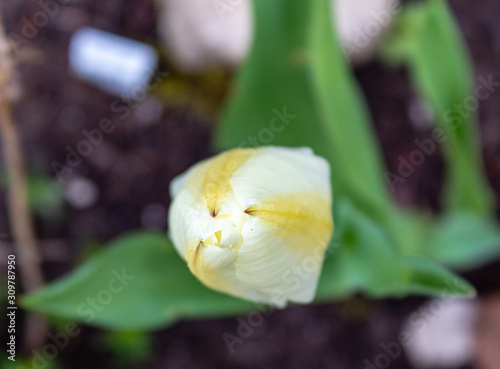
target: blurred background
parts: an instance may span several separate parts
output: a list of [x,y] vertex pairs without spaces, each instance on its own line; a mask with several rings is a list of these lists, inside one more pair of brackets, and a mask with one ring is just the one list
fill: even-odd
[[[218,10],[213,18],[229,28],[218,32],[203,15],[204,10],[190,10],[189,2],[134,0],[67,0],[41,1],[1,0],[5,30],[12,45],[17,95],[12,104],[13,118],[21,136],[28,176],[28,199],[42,261],[43,273],[47,282],[63,276],[103,248],[108,241],[127,232],[139,229],[166,231],[170,181],[193,164],[216,152],[210,142],[224,104],[232,93],[235,74],[251,40],[250,18],[238,13],[247,7],[239,1],[205,2]],[[18,310],[17,362],[9,362],[4,349],[0,355],[4,367],[71,369],[106,368],[313,368],[358,369],[391,368],[500,369],[500,262],[492,261],[463,275],[478,290],[478,298],[466,301],[417,297],[374,300],[358,295],[340,302],[287,308],[253,324],[250,316],[180,322],[154,332],[112,332],[83,325],[63,349],[34,363],[22,346],[27,315]],[[415,140],[430,137],[432,115],[412,88],[405,68],[389,68],[370,53],[350,59],[355,76],[368,105],[388,172],[397,173],[401,155],[406,158],[415,148]],[[495,0],[450,0],[449,5],[471,53],[475,76],[500,81],[500,3]],[[442,154],[435,152],[393,191],[393,195],[402,206],[414,206],[430,212],[440,211],[439,199],[444,169]],[[494,191],[497,217],[500,191],[500,92],[494,87],[490,97],[480,102],[479,111],[483,161],[488,182]],[[7,256],[15,251],[9,221],[5,154],[0,154],[0,172],[0,260],[2,282],[7,271]],[[51,318],[52,332],[58,332],[66,323],[63,319]],[[228,345],[225,333],[240,337],[238,342]],[[2,342],[8,342],[7,329],[1,329]],[[7,302],[7,289],[2,287],[0,298]],[[235,332],[250,327],[244,339]],[[224,44],[219,33],[232,39]],[[2,328],[9,323],[2,312]],[[92,146],[84,147],[82,140],[90,141]],[[411,339],[412,343],[406,346],[400,342]]]

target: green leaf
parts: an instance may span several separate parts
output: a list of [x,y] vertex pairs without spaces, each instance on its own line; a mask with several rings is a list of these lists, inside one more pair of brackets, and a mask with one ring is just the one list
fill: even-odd
[[2,369],[29,369],[37,367],[40,367],[40,363],[41,361],[44,369],[61,369],[62,367],[58,361],[57,357],[53,359],[49,360],[45,360],[42,355],[42,360],[38,357],[29,357],[21,356],[21,353],[18,352],[15,357],[15,362],[7,358],[11,355],[3,352],[0,355],[0,363]]
[[376,144],[366,110],[337,39],[333,35],[329,5],[327,1],[307,2],[299,0],[254,0],[256,22],[254,43],[250,54],[238,74],[235,90],[225,111],[216,133],[216,144],[224,149],[242,146],[278,145],[289,146],[309,146],[319,155],[326,157],[332,165],[332,179],[336,193],[347,193],[358,198],[359,205],[383,218],[385,209],[390,207],[388,192],[383,177],[384,172],[379,150]]
[[492,260],[500,256],[500,231],[494,219],[487,218],[473,213],[454,213],[445,216],[433,225],[433,229],[425,248],[425,253],[430,257],[454,268],[461,269],[466,269],[479,266]]
[[26,296],[21,300],[24,308],[62,317],[79,322],[120,330],[151,330],[173,323],[182,318],[194,318],[223,316],[227,314],[235,314],[255,309],[253,304],[211,290],[202,285],[192,274],[173,248],[165,235],[139,232],[121,238],[112,243],[106,250],[97,255],[66,277],[40,290]]
[[331,20],[331,1],[325,0],[311,2],[312,9],[309,37],[311,82],[313,86],[314,100],[321,118],[318,122],[327,135],[332,154],[329,158],[334,169],[334,188],[352,196],[360,196],[360,205],[365,209],[369,203],[379,208],[391,207],[386,183],[383,178],[384,169],[379,148],[376,142],[372,126],[364,103],[342,50]]
[[328,143],[318,122],[320,118],[316,110],[309,78],[309,61],[307,40],[308,18],[310,7],[307,2],[294,0],[288,1],[279,0],[275,1],[255,0],[254,5],[255,22],[253,47],[243,66],[239,70],[234,90],[216,133],[216,144],[223,149],[245,146],[265,145],[302,146],[306,144],[314,148],[319,155],[328,156]]
[[338,38],[334,37],[329,0],[306,2],[299,0],[255,0],[256,28],[254,43],[250,54],[238,74],[233,94],[216,132],[216,143],[222,149],[256,145],[310,146],[318,154],[328,159],[332,167],[332,183],[336,196],[347,196],[391,234],[392,242],[407,242],[408,238],[399,231],[401,214],[391,201],[383,175],[384,171],[380,154],[364,103],[342,52]]
[[463,269],[478,266],[500,255],[499,231],[493,220],[493,196],[485,177],[480,156],[477,109],[467,108],[467,101],[480,98],[474,94],[471,62],[466,46],[454,21],[446,2],[442,0],[430,0],[416,4],[408,4],[401,15],[393,37],[383,50],[387,61],[408,66],[412,80],[419,93],[433,106],[439,126],[445,133],[443,145],[447,168],[447,185],[445,191],[446,213],[438,223],[431,226],[432,231],[422,251],[427,255],[452,267]]
[[[432,290],[440,284],[433,280],[442,277],[446,271],[429,268],[401,266],[406,263],[402,255],[422,255],[423,239],[420,222],[413,216],[396,208],[389,195],[383,177],[384,169],[368,114],[331,23],[330,0],[307,2],[296,0],[255,0],[256,34],[252,51],[238,75],[234,94],[219,126],[215,141],[223,148],[267,144],[312,147],[315,152],[326,157],[332,165],[332,183],[336,199],[345,198],[368,219],[364,221],[350,223],[348,217],[334,216],[337,226],[336,237],[345,237],[339,230],[348,226],[347,235],[357,240],[354,246],[344,246],[346,240],[336,240],[344,245],[324,265],[325,280],[319,288],[328,296],[340,298],[358,290],[381,295],[399,294],[424,290],[423,281],[434,281],[427,289]],[[283,122],[282,130],[272,133],[274,119],[284,115],[280,112],[281,106],[296,117]],[[273,140],[257,140],[262,136]],[[431,277],[422,278],[426,271]]]
[[474,94],[471,61],[464,42],[455,23],[445,0],[429,0],[413,4],[407,4],[400,16],[392,39],[387,44],[383,54],[388,62],[402,63],[408,67],[413,82],[421,96],[431,104],[435,112],[437,122],[446,135],[443,145],[447,168],[447,185],[445,203],[450,211],[467,211],[485,215],[490,214],[493,206],[492,193],[486,182],[481,163],[477,118],[478,114],[477,109],[466,108],[469,100],[479,98]]
[[119,366],[123,366],[138,363],[150,357],[152,353],[152,338],[149,333],[137,332],[111,331],[103,333],[99,347],[111,352],[114,357],[114,362]]
[[[64,203],[63,192],[60,183],[52,178],[44,174],[36,172],[30,172],[28,176],[27,189],[28,205],[33,212],[48,220],[53,220],[61,216]],[[1,174],[0,187],[7,189],[8,183],[8,178],[7,173]]]
[[63,192],[59,183],[53,179],[43,175],[31,174],[28,180],[28,199],[30,207],[33,211],[47,218],[52,218],[62,212],[62,207],[64,203]]
[[[383,166],[363,102],[347,66],[338,41],[332,34],[329,0],[310,2],[299,0],[255,0],[256,34],[252,52],[239,74],[234,95],[217,133],[217,141],[222,147],[251,146],[256,143],[292,146],[309,146],[332,163],[332,181],[336,195],[334,216],[337,228],[333,244],[339,245],[326,260],[318,289],[318,300],[344,298],[359,290],[373,296],[402,296],[412,293],[437,295],[446,294],[471,296],[473,288],[452,273],[423,257],[421,223],[416,217],[396,209],[383,182]],[[212,317],[248,312],[256,308],[253,304],[209,290],[198,281],[179,257],[165,236],[147,233],[137,233],[119,239],[67,277],[24,298],[23,305],[27,308],[91,324],[122,330],[141,330],[158,328],[183,318]]]
[[339,220],[340,226],[336,231],[331,248],[325,261],[317,293],[317,300],[328,300],[334,298],[344,298],[356,292],[360,291],[374,297],[401,297],[410,294],[418,294],[439,296],[445,294],[468,297],[473,295],[475,289],[465,281],[443,267],[421,256],[405,256],[389,247],[390,242],[382,230],[373,221],[346,199],[337,199],[335,218]]
[[[38,291],[23,297],[22,304],[24,308],[79,322],[116,330],[133,330],[140,331],[156,329],[187,318],[217,317],[247,313],[258,309],[255,304],[213,291],[204,286],[192,275],[187,266],[179,257],[164,235],[149,233],[135,233],[116,240],[105,250],[75,270],[72,274]],[[387,247],[384,235],[371,221],[353,208],[345,205],[342,216],[350,218],[367,232],[353,234],[347,225],[340,231],[342,246],[335,250],[327,259],[318,289],[318,300],[346,297],[357,290],[363,290],[373,296],[403,296],[410,293],[442,294],[449,281],[454,281],[457,277],[426,261],[421,261],[417,268],[407,260],[400,257]],[[467,287],[462,291],[453,291],[455,295],[468,296],[473,289],[465,282],[458,280]]]

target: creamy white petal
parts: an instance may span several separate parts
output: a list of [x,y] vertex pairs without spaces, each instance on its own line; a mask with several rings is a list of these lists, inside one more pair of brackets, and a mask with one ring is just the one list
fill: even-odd
[[313,300],[325,252],[332,233],[331,193],[328,162],[314,155],[310,149],[296,149],[269,147],[257,149],[242,149],[232,150],[195,165],[172,186],[173,201],[169,215],[170,233],[176,248],[186,261],[190,269],[205,285],[216,290],[252,300],[283,306],[289,301],[305,303]]
[[178,195],[184,184],[187,176],[188,172],[184,172],[173,179],[170,184],[170,197],[173,199]]
[[181,190],[177,196],[172,202],[169,212],[169,235],[172,240],[175,247],[179,254],[185,258],[188,250],[196,246],[203,236],[201,225],[206,218],[206,214],[207,210],[196,201],[193,201],[193,196],[188,190]]
[[[268,294],[268,301],[282,307],[289,301],[301,303],[308,303],[312,301],[315,295],[317,285],[323,262],[325,250],[325,238],[307,240],[305,245],[280,238],[279,231],[269,226],[263,221],[256,217],[251,217],[243,231],[245,242],[239,252],[236,264],[236,275],[240,280],[244,280],[248,286]],[[246,277],[250,275],[254,277],[250,279]]]
[[256,154],[242,165],[234,174],[230,180],[232,188],[238,201],[243,207],[247,208],[254,204],[267,200],[270,196],[291,193],[313,193],[325,198],[330,204],[331,200],[330,169],[329,164],[325,159],[314,155],[311,149],[305,148],[266,147],[257,150]]

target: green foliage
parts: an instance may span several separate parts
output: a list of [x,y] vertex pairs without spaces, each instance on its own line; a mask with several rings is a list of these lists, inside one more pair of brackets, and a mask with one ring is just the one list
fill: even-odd
[[[63,193],[60,185],[58,181],[44,174],[37,172],[30,172],[28,176],[27,190],[28,200],[28,204],[31,211],[38,215],[43,219],[50,221],[58,218],[62,214],[64,202]],[[7,175],[5,172],[2,177],[1,187],[6,190],[8,181]]]
[[[325,288],[336,297],[345,297],[354,289],[379,295],[400,295],[405,293],[429,291],[429,286],[418,284],[434,280],[434,291],[445,288],[442,281],[417,277],[425,268],[430,275],[441,269],[430,261],[415,264],[407,261],[407,257],[422,256],[425,238],[420,219],[397,208],[390,198],[383,176],[384,170],[367,112],[339,44],[333,35],[328,1],[305,2],[299,1],[273,1],[272,5],[263,0],[256,0],[254,4],[257,18],[255,40],[251,55],[241,70],[236,85],[235,91],[217,133],[216,142],[223,148],[237,147],[249,141],[246,137],[257,136],[259,132],[269,128],[269,118],[271,110],[286,106],[295,117],[284,130],[274,135],[273,145],[309,146],[329,160],[332,166],[332,182],[335,193],[335,206],[336,236],[341,244],[330,261],[325,264],[325,274],[333,274],[331,289]],[[341,202],[345,202],[366,220],[358,222],[344,214],[339,208]],[[347,246],[342,238],[342,229],[349,229],[349,234],[356,236],[356,241]],[[281,13],[280,26],[276,28],[275,15]],[[303,55],[298,64],[295,58],[298,55]],[[297,26],[297,17],[303,20]]]
[[[9,360],[7,355],[3,351],[0,355],[0,364],[1,362],[0,369],[30,369],[35,367],[39,365],[38,362],[34,363],[33,358],[29,358],[22,356],[18,353],[15,358],[15,361]],[[62,367],[58,363],[57,359],[53,359],[55,360],[50,360],[44,361],[44,369],[59,369]]]
[[400,297],[410,294],[469,296],[473,294],[470,285],[449,271],[425,258],[413,255],[403,256],[390,247],[391,242],[380,226],[345,199],[338,198],[334,216],[340,220],[334,235],[333,246],[325,261],[321,278],[318,288],[317,297],[320,301],[335,298],[344,298],[357,291],[361,291],[368,295],[375,297],[391,296]]
[[147,333],[139,332],[110,331],[112,332],[104,332],[101,338],[101,343],[100,347],[113,353],[115,363],[120,366],[130,365],[131,364],[140,362],[150,357],[152,352],[152,337]]
[[[448,169],[447,213],[437,219],[425,215],[401,210],[393,202],[384,182],[384,169],[367,111],[336,37],[332,33],[329,0],[309,2],[298,0],[254,0],[256,33],[251,53],[239,72],[234,91],[216,135],[216,143],[221,149],[254,145],[252,137],[263,138],[259,133],[281,124],[283,129],[274,130],[272,144],[287,146],[310,146],[332,164],[332,182],[335,193],[334,215],[336,230],[318,287],[317,300],[343,299],[359,291],[373,297],[392,296],[399,297],[411,294],[470,296],[474,294],[473,288],[439,263],[460,268],[474,266],[499,254],[499,233],[491,215],[491,197],[478,164],[477,123],[473,115],[449,122],[445,115],[453,104],[463,102],[471,90],[470,68],[466,53],[445,3],[440,0],[432,0],[409,6],[402,14],[397,32],[385,51],[388,59],[408,65],[418,90],[434,106],[440,125],[449,137],[444,144]],[[150,233],[137,233],[118,239],[65,278],[23,298],[23,307],[30,309],[116,330],[153,330],[185,318],[216,317],[248,312],[256,309],[256,305],[207,289],[193,276],[164,235]],[[136,339],[143,343],[143,336],[118,335],[108,337],[112,342],[124,340],[123,348]]]
[[468,53],[445,1],[441,0],[429,0],[418,4],[408,5],[399,20],[397,29],[391,41],[386,45],[385,56],[392,63],[403,63],[408,67],[414,84],[418,91],[434,108],[437,122],[447,135],[443,146],[447,163],[448,176],[446,203],[450,209],[467,210],[485,213],[493,207],[491,192],[486,183],[482,168],[479,152],[479,140],[477,120],[478,114],[477,109],[472,110],[466,107],[467,98],[474,97],[472,70]]
[[406,66],[409,70],[412,81],[418,92],[434,109],[437,124],[445,133],[445,139],[442,145],[447,166],[447,182],[444,194],[446,213],[432,228],[429,241],[424,244],[424,253],[435,259],[457,268],[470,268],[485,262],[500,254],[500,232],[494,223],[493,206],[493,196],[483,173],[479,142],[477,109],[470,109],[466,103],[471,99],[479,99],[474,94],[471,63],[466,47],[445,1],[441,0],[430,0],[420,3],[407,5],[401,14],[391,40],[385,46],[383,54],[386,61],[392,64]]
[[253,310],[252,304],[211,290],[202,285],[192,274],[173,248],[165,235],[146,232],[142,232],[129,235],[117,240],[65,278],[43,289],[26,296],[22,300],[22,307],[51,315],[55,315],[76,321],[117,330],[149,330],[170,324],[181,318],[195,318],[220,316]]
[[28,185],[28,198],[31,209],[35,212],[46,218],[52,218],[59,215],[61,212],[64,201],[60,184],[55,180],[43,175],[37,174],[33,174],[29,176]]
[[[250,312],[257,309],[257,305],[207,289],[195,278],[173,248],[166,236],[147,232],[138,232],[118,239],[68,276],[43,289],[22,298],[22,307],[79,322],[116,330],[150,330],[165,326],[185,318],[218,317]],[[336,240],[343,243],[341,248],[333,250],[326,262],[318,290],[318,300],[344,297],[368,285],[368,293],[374,296],[392,295],[401,296],[412,292],[439,295],[449,293],[459,296],[468,296],[471,292],[470,286],[448,272],[422,259],[417,266],[414,259],[402,260],[389,248],[382,232],[360,213],[346,206],[344,216],[365,229],[366,233],[353,233],[349,225],[338,232]]]
[[476,214],[464,212],[454,212],[444,216],[435,223],[431,234],[429,242],[425,244],[425,253],[432,256],[435,259],[449,266],[459,269],[466,269],[483,264],[497,257],[499,253],[500,235],[500,231],[496,222],[488,218],[479,217]]

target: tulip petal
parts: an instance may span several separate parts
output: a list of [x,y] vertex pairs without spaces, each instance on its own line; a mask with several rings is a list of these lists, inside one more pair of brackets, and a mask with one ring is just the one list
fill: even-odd
[[313,300],[324,257],[332,232],[331,212],[328,200],[313,194],[300,193],[275,196],[265,203],[251,207],[249,211],[250,217],[242,232],[244,241],[239,253],[236,263],[236,277],[254,288],[266,292],[273,296],[274,301],[280,297],[285,301],[307,303]]
[[322,264],[323,258],[333,230],[333,224],[331,212],[331,194],[329,172],[329,165],[325,160],[314,155],[310,149],[293,149],[273,147],[258,149],[256,155],[244,163],[234,174],[230,181],[237,200],[246,210],[250,217],[242,232],[244,241],[238,257],[236,268],[237,277],[252,287],[272,295],[275,301],[280,295],[283,299],[298,302],[309,302],[313,299]]
[[314,192],[331,202],[330,170],[328,162],[324,159],[314,155],[310,148],[298,148],[294,149],[278,147],[266,147],[257,150],[255,155],[242,164],[230,179],[231,186],[239,203],[246,208],[266,200],[269,195],[280,195],[288,193]]

